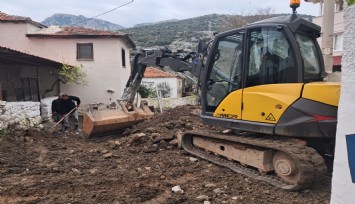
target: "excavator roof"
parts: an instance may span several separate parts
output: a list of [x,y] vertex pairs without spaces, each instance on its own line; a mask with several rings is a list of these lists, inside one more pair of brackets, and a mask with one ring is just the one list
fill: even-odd
[[320,37],[321,33],[321,27],[307,20],[306,20],[295,14],[292,14],[288,16],[280,16],[267,19],[250,24],[246,27],[253,27],[263,25],[271,25],[269,24],[283,25],[287,26],[292,30],[290,31],[294,32],[298,31],[307,33],[317,36],[315,37]]

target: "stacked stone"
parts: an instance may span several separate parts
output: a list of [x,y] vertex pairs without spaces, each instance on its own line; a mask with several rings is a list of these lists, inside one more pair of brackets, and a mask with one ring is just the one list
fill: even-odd
[[51,107],[52,101],[58,98],[59,97],[48,97],[50,98],[45,98],[41,100],[41,114],[43,121],[47,121],[51,120],[52,113],[51,111]]
[[42,119],[40,113],[40,102],[10,102],[0,101],[0,130],[6,129],[25,130],[36,127],[39,128],[43,128],[42,124]]

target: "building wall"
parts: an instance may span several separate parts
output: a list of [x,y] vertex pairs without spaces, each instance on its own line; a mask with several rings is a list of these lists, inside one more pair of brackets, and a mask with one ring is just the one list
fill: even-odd
[[[334,18],[334,35],[338,35],[343,33],[344,31],[344,16],[343,18],[344,12],[342,11],[338,12],[336,12]],[[322,25],[323,17],[321,16],[317,17],[315,17],[312,22],[322,27]],[[334,51],[333,55],[336,56],[338,56],[342,54],[342,51]],[[321,36],[319,39],[318,37],[318,42],[321,47],[322,47]]]
[[[60,62],[62,62],[77,66],[83,65],[84,69],[87,74],[87,86],[72,84],[61,85],[61,92],[67,92],[71,95],[76,95],[83,99],[83,106],[92,103],[108,103],[116,100],[120,98],[130,73],[129,49],[126,43],[117,38],[76,39],[33,38],[29,38],[25,36],[27,33],[40,29],[35,26],[28,24],[0,23],[0,45],[6,47],[34,55]],[[77,50],[76,43],[93,43],[94,55],[94,60],[90,61],[78,61],[76,58]],[[126,49],[126,68],[122,67],[121,56],[121,49]],[[107,92],[109,89],[114,91],[113,95]]]
[[[355,98],[355,62],[354,58],[355,54],[355,42],[353,38],[355,35],[355,5],[354,5],[345,9],[345,21],[344,44],[343,66],[342,71],[341,93],[338,114],[338,122],[336,140],[335,154],[332,183],[332,188],[331,203],[336,204],[341,204],[354,203],[355,197],[354,191],[355,187],[355,166],[354,161],[355,155],[349,151],[354,149],[355,144],[351,143],[347,143],[346,135],[350,135],[355,134],[354,118],[355,112],[354,104]],[[352,178],[350,169],[351,167],[354,174]],[[350,148],[348,149],[348,144]]]
[[[130,74],[129,48],[121,40],[110,38],[112,39],[41,39],[35,38],[31,40],[31,52],[35,53],[40,56],[69,64],[78,66],[82,65],[87,75],[86,81],[88,82],[87,85],[79,85],[67,84],[61,86],[61,92],[66,92],[71,95],[76,95],[83,99],[83,104],[96,103],[109,103],[120,98],[123,93],[123,90]],[[94,59],[91,61],[79,61],[76,59],[77,51],[77,43],[93,43],[93,47]],[[121,56],[121,50],[122,48],[126,50],[126,67],[122,67]],[[113,90],[115,93],[108,93],[107,90]]]
[[182,95],[182,80],[176,77],[171,77],[173,78],[143,78],[142,80],[142,84],[148,85],[152,85],[155,87],[157,84],[165,82],[169,84],[170,88],[172,89],[170,97],[171,98],[181,97]]

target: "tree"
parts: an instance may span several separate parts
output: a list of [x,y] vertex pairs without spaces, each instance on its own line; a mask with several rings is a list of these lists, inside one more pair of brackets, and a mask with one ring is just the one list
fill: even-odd
[[50,73],[58,79],[52,84],[52,85],[50,89],[45,90],[43,97],[45,97],[47,93],[51,92],[58,83],[62,83],[65,84],[70,83],[74,83],[80,85],[87,85],[87,83],[86,79],[87,75],[85,71],[84,72],[83,67],[82,65],[78,66],[72,66],[65,63],[63,63],[61,67],[55,71]]
[[239,14],[235,15],[227,15],[224,19],[224,25],[222,26],[224,30],[230,30],[244,26],[250,23],[256,22],[262,20],[273,17],[275,16],[274,11],[272,8],[268,7],[266,8],[262,8],[254,10],[245,11],[241,11]]

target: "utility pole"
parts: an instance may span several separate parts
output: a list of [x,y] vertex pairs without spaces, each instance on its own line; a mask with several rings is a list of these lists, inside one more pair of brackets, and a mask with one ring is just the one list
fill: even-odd
[[329,74],[333,72],[333,46],[334,26],[334,18],[335,4],[335,0],[323,0],[324,2],[323,18],[322,27],[322,53],[324,58],[325,68],[326,73]]

